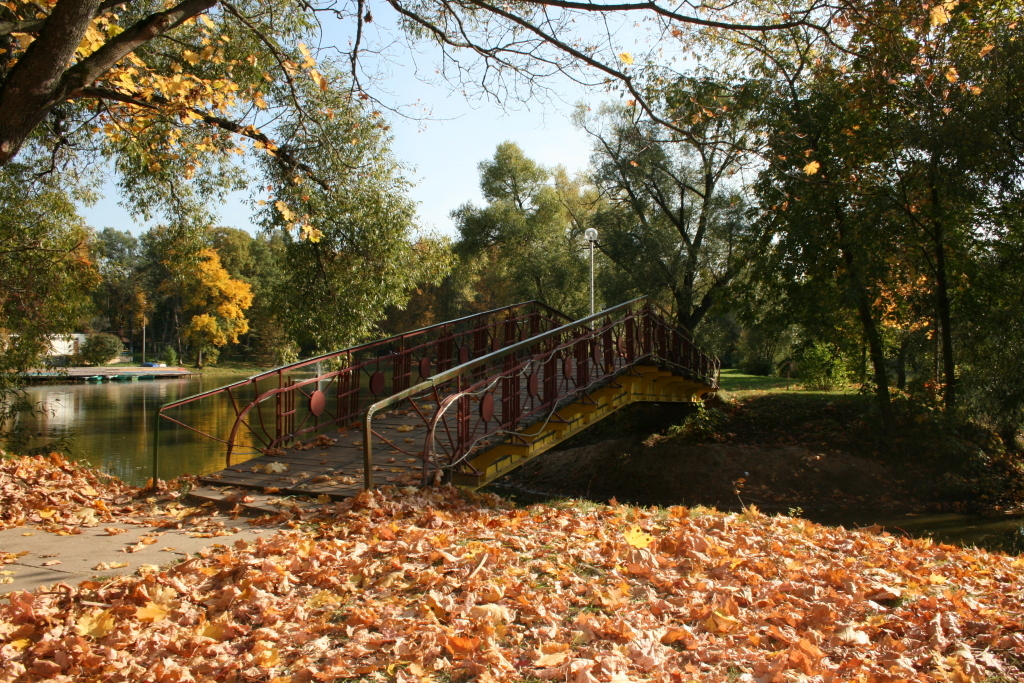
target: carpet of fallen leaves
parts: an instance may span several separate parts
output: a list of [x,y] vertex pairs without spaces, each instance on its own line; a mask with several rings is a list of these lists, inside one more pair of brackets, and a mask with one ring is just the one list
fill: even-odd
[[[180,503],[182,484],[194,481],[190,476],[159,483],[156,489],[142,489],[105,474],[94,468],[68,460],[58,453],[27,457],[8,457],[0,450],[0,529],[29,525],[57,535],[81,534],[83,528],[115,523],[168,528],[189,528],[190,535],[206,537],[229,535],[223,521],[211,519],[216,510],[211,507],[189,507]],[[113,527],[109,531],[111,536],[126,530]],[[5,559],[0,548],[0,562]]]
[[0,451],[0,530],[27,524],[37,524],[58,526],[79,524],[84,518],[102,521],[114,521],[118,506],[128,505],[139,490],[119,480],[103,474],[96,469],[69,461],[59,454],[31,457],[5,457]]
[[174,566],[77,586],[58,584],[48,591],[10,593],[0,605],[0,683],[40,680],[306,682],[354,678],[368,681],[549,680],[582,683],[640,681],[1015,681],[1024,676],[1024,560],[877,533],[824,527],[795,518],[766,516],[753,509],[734,515],[699,509],[583,505],[512,507],[493,495],[471,496],[449,488],[411,489],[373,491],[328,507],[300,528],[232,546],[216,545]]

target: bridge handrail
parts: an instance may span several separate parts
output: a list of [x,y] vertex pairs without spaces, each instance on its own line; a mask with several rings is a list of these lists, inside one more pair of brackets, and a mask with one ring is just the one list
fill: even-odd
[[[376,348],[422,336],[432,331],[455,327],[464,323],[494,317],[503,313],[532,306],[544,311],[555,319],[571,321],[571,317],[541,301],[531,300],[501,307],[426,326],[406,332],[287,364],[261,372],[236,382],[167,402],[158,407],[154,414],[154,429],[152,459],[152,484],[156,485],[159,466],[159,438],[162,419],[169,420],[203,436],[229,445],[229,450],[240,419],[256,405],[267,398],[290,387],[278,387],[259,394],[240,410],[236,409],[236,421],[228,441],[202,432],[167,415],[165,411],[219,394],[228,393],[233,389],[250,385],[258,387],[259,380],[275,376],[282,377],[289,372],[344,356],[351,358]],[[361,367],[365,363],[320,374],[294,386],[302,386]]]
[[[453,380],[503,357],[509,356],[582,327],[591,327],[591,323],[629,309],[637,304],[644,302],[649,310],[654,311],[648,296],[641,296],[597,313],[492,352],[432,376],[416,385],[382,399],[367,407],[363,420],[363,439],[365,488],[372,488],[372,456],[373,452],[372,439],[372,421],[375,414],[388,407],[413,396],[429,392],[437,386]],[[697,347],[689,331],[679,326],[671,326],[684,335],[704,357],[710,361],[715,371],[710,377],[702,378],[710,381],[711,386],[717,386],[717,370],[719,363],[717,358]]]

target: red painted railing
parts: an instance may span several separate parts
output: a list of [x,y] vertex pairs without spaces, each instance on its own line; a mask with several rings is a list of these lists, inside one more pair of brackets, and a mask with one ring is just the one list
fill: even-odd
[[[517,304],[284,366],[230,385],[165,404],[157,411],[153,458],[154,481],[159,472],[159,425],[169,421],[206,439],[225,444],[227,466],[237,448],[246,447],[267,453],[308,433],[363,423],[364,485],[373,487],[374,454],[386,462],[390,453],[418,458],[423,482],[440,473],[476,474],[468,461],[497,442],[522,440],[518,433],[537,422],[557,420],[556,410],[569,403],[586,399],[589,391],[613,381],[638,363],[652,363],[713,389],[717,387],[719,361],[699,348],[688,331],[673,326],[642,297],[576,322],[539,302]],[[402,419],[402,438],[389,438],[374,426],[374,418],[388,411]],[[230,408],[231,424],[202,427],[202,417],[227,404]]]
[[[537,422],[558,420],[556,410],[570,403],[586,399],[588,392],[613,381],[640,362],[655,364],[715,390],[720,367],[718,359],[699,349],[688,331],[672,326],[643,297],[594,315],[544,332],[432,376],[429,380],[391,395],[367,407],[363,421],[364,486],[372,488],[374,455],[383,449],[421,459],[424,483],[436,472],[478,474],[467,461],[497,442],[525,443],[519,433]],[[374,417],[389,410],[418,417],[423,429],[411,429],[419,438],[407,446],[374,429]]]
[[[229,385],[164,404],[156,411],[153,451],[153,479],[159,475],[160,426],[167,421],[203,437],[226,445],[226,464],[230,465],[234,449],[245,443],[260,451],[271,449],[306,434],[332,426],[344,426],[358,421],[371,403],[404,390],[422,380],[531,337],[562,326],[572,319],[541,302],[533,301],[489,311],[286,365]],[[202,427],[199,417],[212,411],[192,410],[192,420],[175,412],[185,406],[201,407],[227,401],[235,418],[229,426]]]

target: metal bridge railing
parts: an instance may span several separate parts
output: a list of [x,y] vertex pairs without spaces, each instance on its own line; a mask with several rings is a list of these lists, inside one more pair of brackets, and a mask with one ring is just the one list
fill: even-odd
[[[363,420],[364,487],[373,487],[374,456],[381,449],[421,459],[423,483],[435,472],[476,474],[469,460],[500,441],[523,439],[522,430],[541,421],[558,421],[557,410],[568,403],[584,399],[588,392],[626,372],[641,361],[655,364],[716,389],[720,365],[718,359],[699,349],[688,331],[672,326],[643,297],[542,333],[439,373],[418,384],[373,403],[366,410]],[[424,429],[411,429],[421,435],[410,447],[374,429],[374,417],[389,410],[416,417]]]
[[[301,436],[330,427],[343,427],[359,421],[367,407],[384,396],[394,395],[427,378],[561,326],[572,318],[536,300],[507,306],[286,365],[219,388],[163,404],[155,413],[152,463],[153,481],[160,475],[160,427],[168,421],[205,439],[225,444],[226,466],[231,464],[234,451],[243,446],[265,452]],[[228,424],[205,425],[200,416],[211,414],[214,402],[226,402],[235,418]],[[190,415],[182,414],[187,405]]]

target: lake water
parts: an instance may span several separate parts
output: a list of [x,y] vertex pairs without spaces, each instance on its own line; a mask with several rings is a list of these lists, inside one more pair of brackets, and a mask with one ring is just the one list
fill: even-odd
[[[70,437],[70,454],[77,460],[87,462],[133,484],[142,485],[151,477],[153,414],[164,403],[237,381],[248,375],[230,375],[128,382],[112,382],[32,386],[27,389],[32,402],[43,402],[47,407],[46,413],[23,423],[37,434],[29,446],[41,445],[54,438]],[[225,447],[221,444],[195,437],[185,430],[166,422],[161,426],[160,478],[172,478],[184,473],[199,474],[223,469]],[[215,428],[231,422],[233,414],[225,401],[207,402],[203,408],[208,411],[203,427]]]

